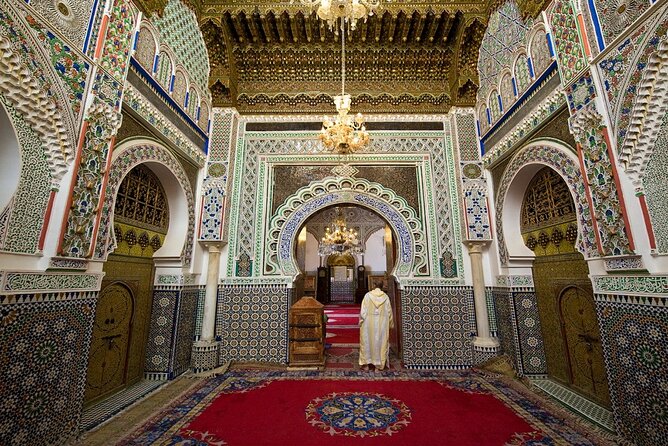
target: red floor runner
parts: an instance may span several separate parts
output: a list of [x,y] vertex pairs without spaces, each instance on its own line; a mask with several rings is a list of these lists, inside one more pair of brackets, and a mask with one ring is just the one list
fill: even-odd
[[327,334],[326,343],[335,344],[359,344],[359,328],[353,328],[350,329],[346,328],[334,328],[328,327],[326,331]]
[[[208,444],[224,444],[232,446],[257,445],[290,446],[365,445],[453,445],[460,446],[503,445],[513,440],[514,434],[532,432],[533,428],[492,395],[471,393],[447,387],[434,381],[385,381],[295,380],[290,379],[269,382],[265,387],[221,394],[199,415],[179,432],[182,436],[204,440]],[[363,398],[352,398],[342,393],[363,393]]]

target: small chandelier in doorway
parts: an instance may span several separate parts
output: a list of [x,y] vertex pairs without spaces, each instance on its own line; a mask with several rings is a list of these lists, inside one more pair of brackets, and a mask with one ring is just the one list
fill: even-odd
[[363,248],[358,237],[358,233],[352,228],[348,228],[345,219],[341,213],[340,209],[336,207],[336,217],[329,226],[325,228],[325,234],[322,238],[319,244],[318,254],[321,256],[328,256],[334,254],[342,254],[346,253],[355,254],[363,254]]

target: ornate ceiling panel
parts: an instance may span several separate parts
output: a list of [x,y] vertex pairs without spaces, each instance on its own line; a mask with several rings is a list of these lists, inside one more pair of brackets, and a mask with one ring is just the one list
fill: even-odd
[[[204,0],[199,10],[200,23],[209,54],[211,68],[210,85],[215,106],[236,107],[240,113],[269,113],[273,112],[306,113],[334,113],[332,96],[340,93],[341,73],[341,38],[317,18],[316,14],[298,3],[251,0],[209,1]],[[454,105],[474,105],[478,84],[476,62],[487,19],[487,2],[410,2],[394,0],[381,13],[372,16],[346,37],[346,91],[353,96],[352,111],[384,113],[445,113]]]

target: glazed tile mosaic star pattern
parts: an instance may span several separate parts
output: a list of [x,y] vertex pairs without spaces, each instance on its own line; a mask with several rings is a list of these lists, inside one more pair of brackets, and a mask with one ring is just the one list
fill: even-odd
[[475,324],[472,291],[469,287],[411,287],[405,288],[401,294],[403,349],[403,361],[407,368],[468,368],[473,362],[472,337],[475,332]]
[[644,173],[642,183],[651,220],[653,233],[656,241],[656,251],[660,253],[668,253],[668,205],[665,198],[666,192],[665,172],[668,172],[668,109],[664,115],[659,133],[657,136],[655,144],[646,169]]
[[651,6],[651,2],[640,0],[596,0],[595,2],[600,22],[601,31],[605,42],[608,43],[613,41],[618,36],[642,14],[646,10]]
[[668,355],[666,355],[665,340],[668,336],[668,312],[665,305],[666,296],[657,296],[648,304],[625,303],[628,298],[621,296],[596,294],[596,306],[600,327],[615,422],[617,430],[627,438],[632,439],[638,446],[650,446],[668,443],[668,425],[666,421],[666,401],[668,401],[668,383],[665,372]]
[[153,376],[161,375],[164,378],[172,378],[171,374],[174,369],[172,350],[177,321],[176,316],[180,291],[177,289],[160,289],[156,288],[153,295],[153,303],[151,313],[151,320],[146,353],[145,372]]
[[0,391],[2,397],[0,411],[0,444],[64,444],[75,435],[79,427],[88,359],[88,352],[95,309],[97,292],[66,292],[50,294],[30,294],[19,296],[21,303],[10,303],[0,296],[0,324],[2,331],[0,346]]
[[288,312],[291,293],[291,289],[284,285],[220,285],[219,290],[215,332],[217,337],[221,339],[220,364],[229,361],[251,361],[272,362],[286,364],[288,359]]

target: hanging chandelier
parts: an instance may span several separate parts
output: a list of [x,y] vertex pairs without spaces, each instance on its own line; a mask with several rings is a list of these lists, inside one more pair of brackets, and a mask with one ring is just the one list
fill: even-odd
[[[341,27],[341,95],[334,96],[333,98],[338,114],[332,121],[325,115],[319,138],[328,149],[336,153],[345,155],[353,153],[367,146],[369,142],[369,135],[364,124],[364,118],[360,112],[355,117],[348,115],[351,104],[351,95],[345,93],[345,27],[342,18]],[[343,1],[335,0],[331,3],[350,3]],[[352,4],[357,4],[361,3],[353,0]],[[356,22],[351,22],[351,28],[353,28],[352,24]]]
[[[366,20],[368,17],[373,15],[381,6],[382,0],[297,0],[302,4],[308,6],[312,9],[316,9],[316,13],[321,20],[326,21],[330,29],[333,30],[340,19],[354,31],[358,20],[362,19]],[[295,1],[291,0],[291,3]]]
[[345,219],[341,214],[340,209],[336,207],[336,217],[330,225],[331,226],[325,228],[325,235],[323,236],[319,245],[318,254],[321,256],[328,256],[334,254],[341,254],[345,253],[356,254],[363,254],[363,249],[358,237],[358,233],[351,228],[348,228]]

